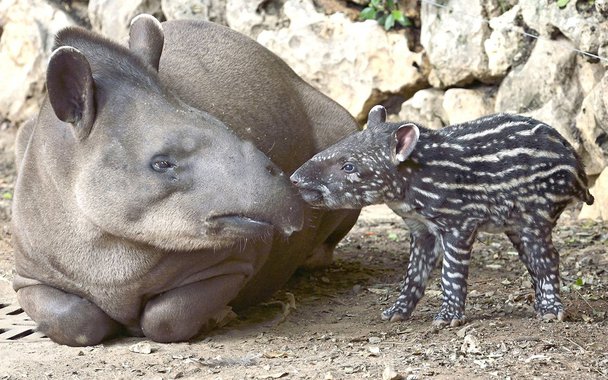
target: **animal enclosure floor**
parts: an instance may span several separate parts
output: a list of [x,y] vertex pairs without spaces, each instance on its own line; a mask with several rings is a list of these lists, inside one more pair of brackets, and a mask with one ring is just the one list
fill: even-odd
[[[381,206],[365,209],[357,225],[339,247],[334,265],[326,269],[298,272],[283,291],[278,292],[273,300],[242,313],[225,327],[191,343],[161,344],[138,338],[120,338],[95,347],[75,348],[60,346],[46,339],[4,341],[0,343],[0,379],[279,379],[379,379],[391,370],[405,379],[441,378],[521,379],[546,378],[559,379],[608,378],[608,229],[606,224],[575,221],[570,210],[564,214],[554,235],[562,260],[563,300],[567,308],[567,321],[562,323],[543,323],[535,318],[530,303],[533,297],[528,276],[507,239],[497,235],[481,235],[474,248],[467,305],[468,323],[462,327],[433,331],[431,321],[440,304],[439,270],[435,270],[426,294],[409,321],[395,323],[382,322],[380,312],[396,298],[398,285],[407,265],[409,237],[400,220]],[[16,299],[8,281],[12,278],[12,252],[8,241],[9,233],[6,229],[0,242],[0,304],[14,304]]]

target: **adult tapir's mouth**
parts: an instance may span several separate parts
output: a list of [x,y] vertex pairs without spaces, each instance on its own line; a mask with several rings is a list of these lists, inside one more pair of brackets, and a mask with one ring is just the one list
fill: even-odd
[[235,214],[224,214],[210,217],[207,221],[208,223],[208,228],[211,233],[233,235],[245,238],[266,237],[274,227],[273,224],[267,221],[253,217]]

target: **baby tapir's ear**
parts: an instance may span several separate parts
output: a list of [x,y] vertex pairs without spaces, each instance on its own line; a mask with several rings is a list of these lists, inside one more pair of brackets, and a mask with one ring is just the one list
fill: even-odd
[[370,111],[368,115],[368,119],[367,124],[368,124],[368,128],[372,128],[379,124],[383,123],[386,121],[387,113],[386,108],[381,105],[375,105]]
[[78,50],[69,46],[62,46],[54,51],[50,57],[47,72],[47,87],[49,100],[57,118],[64,122],[72,124],[75,136],[81,140],[88,136],[95,120],[94,81],[89,63],[85,56]]
[[160,59],[164,43],[164,34],[161,23],[155,18],[148,14],[140,14],[134,18],[131,22],[129,38],[129,48],[158,72]]
[[394,133],[396,142],[395,157],[398,162],[404,162],[410,155],[414,149],[418,141],[420,133],[418,128],[415,124],[409,123],[400,126]]

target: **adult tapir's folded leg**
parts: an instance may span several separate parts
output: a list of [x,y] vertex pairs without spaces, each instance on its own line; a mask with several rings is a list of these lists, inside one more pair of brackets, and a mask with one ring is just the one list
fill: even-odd
[[54,341],[58,343],[73,346],[82,346],[95,345],[106,339],[119,333],[121,329],[121,325],[112,319],[96,305],[86,299],[46,285],[33,285],[21,288],[17,291],[18,301],[24,310],[38,325],[38,329]]
[[145,306],[141,319],[141,327],[145,336],[157,342],[172,342],[188,340],[196,336],[206,328],[213,328],[218,319],[223,317],[228,303],[236,297],[244,282],[244,276],[236,274],[228,274],[214,277],[179,287],[160,294],[149,300]]

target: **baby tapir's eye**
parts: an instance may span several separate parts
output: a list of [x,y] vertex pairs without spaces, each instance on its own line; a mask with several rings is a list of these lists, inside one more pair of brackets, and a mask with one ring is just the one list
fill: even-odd
[[161,172],[165,172],[168,170],[177,166],[169,157],[165,156],[157,156],[152,159],[151,166],[154,171]]
[[342,166],[341,170],[342,170],[347,173],[353,173],[357,171],[357,169],[355,165],[351,163],[346,163]]

